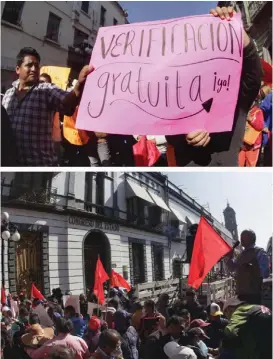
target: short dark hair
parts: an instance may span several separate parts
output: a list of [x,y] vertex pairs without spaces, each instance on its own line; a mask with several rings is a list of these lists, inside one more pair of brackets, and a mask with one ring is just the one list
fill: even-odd
[[50,359],[74,359],[75,357],[75,353],[72,349],[67,347],[63,345],[59,345],[57,346],[53,346],[49,354]]
[[188,310],[186,309],[182,309],[179,313],[180,316],[188,316],[190,314]]
[[42,73],[41,75],[40,73],[40,78],[43,77],[48,80],[49,83],[53,83],[52,82],[51,76],[46,73]]
[[150,300],[146,300],[144,303],[144,307],[148,307],[155,308],[155,302],[153,300],[149,299]]
[[102,349],[107,347],[114,348],[116,344],[116,338],[120,339],[120,335],[119,334],[116,330],[112,329],[109,329],[105,330],[100,334],[98,346]]
[[37,58],[39,63],[40,63],[41,59],[39,54],[34,48],[30,47],[23,47],[19,52],[17,56],[17,66],[21,66],[21,65],[23,62],[25,57],[28,56],[32,56]]
[[181,316],[174,315],[170,317],[167,321],[166,325],[167,329],[170,325],[182,325],[184,322],[183,318],[179,317]]
[[117,300],[113,298],[108,302],[108,306],[113,307],[117,310],[119,306],[119,304],[118,300]]
[[250,229],[246,229],[248,230],[243,230],[241,234],[241,236],[244,234],[248,235],[254,244],[256,241],[256,235],[254,231]]
[[26,309],[28,308],[22,307],[19,309],[19,316],[28,316],[29,315],[29,311]]
[[40,320],[39,315],[35,313],[31,313],[29,317],[29,324],[31,325],[36,324],[40,324]]
[[64,310],[67,314],[68,313],[72,316],[74,316],[76,313],[75,308],[72,306],[67,306],[67,308],[66,306]]
[[73,324],[71,320],[69,319],[63,318],[61,317],[56,319],[56,329],[58,333],[64,333],[66,334],[72,332],[73,328]]
[[135,311],[138,310],[139,310],[143,308],[142,304],[139,302],[135,302],[133,305]]
[[190,296],[194,297],[196,294],[195,290],[193,289],[188,289],[186,292],[186,296]]

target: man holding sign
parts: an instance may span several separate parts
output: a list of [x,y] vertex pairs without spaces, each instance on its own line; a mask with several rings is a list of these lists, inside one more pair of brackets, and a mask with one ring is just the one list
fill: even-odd
[[18,164],[22,166],[51,166],[56,165],[57,160],[53,146],[52,133],[52,116],[54,112],[60,111],[67,115],[72,115],[79,103],[86,77],[94,69],[86,66],[82,69],[79,75],[78,81],[73,90],[69,93],[50,83],[39,83],[40,67],[40,56],[36,50],[32,48],[28,47],[21,49],[17,57],[17,61],[16,72],[19,77],[18,81],[13,83],[13,87],[6,92],[2,103],[8,114],[15,140],[18,156]]
[[110,133],[152,135],[166,135],[168,140],[175,148],[177,165],[184,166],[202,165],[207,166],[227,165],[236,166],[241,142],[243,137],[247,112],[258,91],[260,85],[261,65],[254,45],[242,28],[240,15],[234,13],[233,8],[217,8],[208,15],[118,26],[100,29],[91,60],[95,68],[94,73],[87,80],[77,119],[77,127],[86,130]]

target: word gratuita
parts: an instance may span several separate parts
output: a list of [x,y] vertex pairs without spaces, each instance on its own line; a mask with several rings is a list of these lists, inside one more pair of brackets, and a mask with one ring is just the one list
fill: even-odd
[[155,27],[147,29],[138,27],[134,30],[126,31],[126,27],[119,28],[121,32],[117,34],[113,34],[106,42],[107,35],[100,38],[101,46],[101,55],[103,59],[114,57],[131,56],[134,58],[148,58],[152,56],[162,56],[190,54],[204,52],[219,51],[228,54],[234,55],[238,54],[242,57],[242,41],[237,34],[232,24],[221,21],[218,23],[213,22],[209,23],[204,23],[197,25],[193,25],[189,22],[181,23],[177,23],[171,26],[165,26],[162,24],[155,25]]
[[[102,115],[106,104],[109,104],[109,98],[115,98],[113,102],[120,100],[128,101],[128,95],[125,99],[116,97],[125,93],[129,94],[131,98],[135,99],[140,106],[145,104],[155,108],[159,106],[172,107],[176,106],[178,109],[182,110],[186,107],[183,104],[183,99],[190,99],[190,101],[194,102],[198,100],[203,101],[201,87],[202,80],[200,75],[196,75],[187,86],[183,86],[178,69],[173,74],[175,77],[175,89],[169,85],[170,76],[165,76],[163,81],[149,82],[151,81],[145,82],[144,77],[142,74],[142,67],[140,67],[137,74],[134,74],[132,70],[124,74],[120,73],[103,72],[98,78],[97,83],[97,88],[103,91],[99,97],[101,100],[99,108],[95,114],[90,101],[87,109],[89,114],[92,118],[97,118]],[[133,100],[132,103],[137,104]],[[96,100],[96,107],[98,103]]]

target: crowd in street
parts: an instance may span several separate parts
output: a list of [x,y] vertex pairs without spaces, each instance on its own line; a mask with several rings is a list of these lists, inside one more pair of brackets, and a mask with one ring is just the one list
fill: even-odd
[[[84,294],[79,295],[80,309],[78,314],[73,306],[64,307],[61,292],[59,288],[53,290],[53,295],[42,301],[36,298],[27,299],[24,291],[11,299],[17,303],[17,311],[12,310],[10,306],[11,295],[7,297],[7,301],[2,305],[1,334],[1,358],[8,359],[95,359],[206,359],[210,358],[227,359],[268,359],[272,357],[271,339],[272,327],[272,315],[269,309],[258,304],[253,304],[234,298],[216,303],[212,303],[206,308],[198,302],[196,292],[190,288],[185,291],[185,296],[174,301],[170,300],[168,294],[161,294],[156,303],[151,299],[146,301],[143,306],[135,296],[117,287],[110,290],[107,306],[95,308],[93,313],[88,314],[88,301]],[[43,326],[39,317],[35,312],[36,307],[42,305],[54,324],[50,327]]]
[[[40,56],[35,49],[28,47],[22,48],[17,57],[16,71],[18,78],[4,94],[1,107],[2,127],[2,160],[2,166],[167,166],[272,166],[272,65],[262,63],[254,43],[244,31],[244,40],[243,65],[238,99],[235,111],[233,128],[231,132],[211,134],[204,130],[200,129],[184,135],[164,136],[142,136],[140,127],[140,134],[123,135],[92,132],[76,129],[76,121],[78,108],[87,76],[92,76],[93,66],[85,66],[80,73],[78,79],[65,91],[53,84],[50,77],[44,73],[40,75]],[[218,8],[211,10],[211,15],[218,16],[224,21],[228,21],[233,14],[233,8]]]

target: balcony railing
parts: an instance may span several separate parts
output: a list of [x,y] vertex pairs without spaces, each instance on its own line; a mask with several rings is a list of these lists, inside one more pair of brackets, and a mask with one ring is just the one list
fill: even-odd
[[43,204],[55,206],[57,201],[57,188],[51,188],[53,187],[47,188],[42,187],[40,188],[31,188],[26,185],[19,185],[21,186],[10,184],[10,185],[2,183],[1,188],[1,196],[3,202],[7,201],[11,201],[19,203],[24,203]]
[[249,9],[248,7],[249,15],[252,23],[254,20],[264,7],[268,2],[269,1],[252,1],[250,2],[249,3]]

